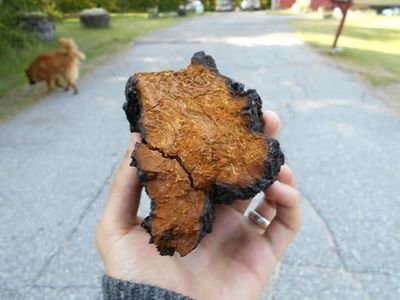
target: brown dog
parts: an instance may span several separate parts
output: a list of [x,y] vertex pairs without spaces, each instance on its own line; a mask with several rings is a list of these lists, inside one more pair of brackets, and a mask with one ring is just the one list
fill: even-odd
[[[31,85],[41,81],[46,81],[49,92],[54,86],[63,87],[67,92],[71,87],[76,95],[78,92],[76,81],[79,75],[79,61],[85,59],[84,53],[80,52],[77,46],[72,39],[66,38],[61,38],[57,41],[64,50],[45,53],[37,56],[33,62],[25,71]],[[65,86],[61,85],[65,83]]]

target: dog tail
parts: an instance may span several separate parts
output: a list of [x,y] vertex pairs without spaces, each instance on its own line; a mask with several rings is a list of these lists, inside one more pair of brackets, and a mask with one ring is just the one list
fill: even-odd
[[86,55],[82,52],[81,51],[77,51],[76,54],[77,55],[79,59],[84,60],[86,59]]
[[59,45],[62,47],[69,53],[76,55],[79,59],[84,60],[86,57],[84,53],[78,50],[78,48],[74,41],[70,38],[65,38],[63,37],[58,40]]

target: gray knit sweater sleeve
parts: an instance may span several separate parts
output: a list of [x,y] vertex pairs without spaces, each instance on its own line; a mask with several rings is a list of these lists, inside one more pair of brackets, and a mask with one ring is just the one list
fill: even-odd
[[141,300],[143,299],[156,300],[160,299],[165,300],[188,300],[193,299],[178,293],[172,291],[163,289],[159,287],[151,285],[132,282],[115,279],[106,275],[104,275],[102,279],[102,283],[103,297],[104,300],[127,300],[136,299]]

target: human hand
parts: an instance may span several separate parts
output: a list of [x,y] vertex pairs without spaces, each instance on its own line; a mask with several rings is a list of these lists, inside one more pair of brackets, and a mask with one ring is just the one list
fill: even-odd
[[[160,256],[154,244],[149,244],[149,235],[140,225],[142,221],[137,215],[141,192],[141,186],[135,168],[129,166],[135,143],[141,140],[139,134],[135,133],[131,136],[130,144],[123,160],[114,175],[109,196],[96,233],[96,242],[105,267],[106,274],[113,278],[154,285],[198,299],[259,299],[263,289],[273,272],[277,263],[300,228],[301,219],[298,193],[294,186],[295,182],[293,174],[287,165],[282,166],[276,182],[266,190],[263,200],[255,210],[272,222],[264,231],[243,214],[251,200],[237,200],[231,206],[221,205],[216,206],[216,217],[212,230],[190,254],[184,257],[174,256]],[[263,114],[265,134],[273,137],[277,135],[280,125],[279,118],[276,113],[270,111]]]

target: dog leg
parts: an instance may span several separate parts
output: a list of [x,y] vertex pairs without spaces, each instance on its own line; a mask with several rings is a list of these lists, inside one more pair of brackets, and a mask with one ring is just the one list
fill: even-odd
[[56,79],[55,83],[57,87],[62,88],[67,91],[67,87],[61,84],[60,80],[58,79]]
[[78,89],[76,85],[76,84],[71,82],[70,85],[74,91],[73,95],[74,93],[74,95],[78,94]]
[[52,88],[53,90],[54,83],[52,79],[49,78],[47,79],[46,80],[48,91],[49,92],[51,92]]

